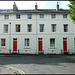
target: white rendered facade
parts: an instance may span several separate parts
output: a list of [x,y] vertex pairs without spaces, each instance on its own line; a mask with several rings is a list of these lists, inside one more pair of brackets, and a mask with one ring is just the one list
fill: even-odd
[[[75,52],[75,45],[74,41],[75,35],[75,24],[73,24],[69,16],[69,12],[67,12],[65,13],[64,10],[60,14],[60,12],[56,10],[52,12],[39,12],[38,14],[38,10],[33,10],[36,12],[30,12],[32,11],[23,13],[19,12],[21,13],[11,10],[13,11],[2,10],[6,12],[0,13],[0,53],[12,53],[14,52],[22,54],[22,53],[25,54],[40,54],[38,53],[43,52],[43,54],[62,54],[64,52],[63,47],[63,38],[66,38],[67,40],[67,52],[70,54],[74,54]],[[42,38],[42,51],[39,51],[39,38]],[[13,49],[14,47],[13,42],[15,38],[17,42],[17,49],[15,52]],[[18,32],[16,32],[16,25],[20,25],[20,31]],[[55,32],[52,32],[52,24],[55,24],[56,28],[55,26]],[[68,25],[67,28],[67,32],[64,32],[64,24]],[[43,26],[43,32],[40,32],[40,24],[44,25]],[[31,30],[29,33],[28,30],[27,25],[31,25]],[[3,31],[6,29],[4,29],[4,25],[8,25],[7,30],[7,32]],[[16,19],[16,14],[20,14],[20,18],[18,19]],[[32,18],[30,19],[28,19],[28,14],[31,14],[32,16]],[[51,14],[55,14],[56,16],[55,18],[51,18]],[[53,43],[54,45],[53,46],[49,44],[53,44],[49,41],[53,40],[54,38],[54,43]],[[66,14],[67,14],[67,18],[63,18],[63,14]],[[9,18],[4,19],[5,15],[9,15]],[[5,45],[3,44],[2,46],[2,39],[5,39],[4,43],[5,43]],[[42,18],[40,18],[40,14],[42,14],[45,16]],[[27,40],[28,38],[28,43],[26,42]],[[28,46],[24,45],[27,44],[28,44]],[[11,13],[12,12],[14,13]]]

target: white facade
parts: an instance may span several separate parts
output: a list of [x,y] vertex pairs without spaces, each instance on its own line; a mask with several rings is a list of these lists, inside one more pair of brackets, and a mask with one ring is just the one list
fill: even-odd
[[[70,54],[74,54],[75,52],[75,46],[74,42],[75,42],[74,40],[75,36],[75,24],[73,24],[69,16],[69,14],[67,11],[66,13],[64,12],[60,13],[59,11],[58,14],[56,9],[55,12],[56,13],[49,12],[51,13],[47,12],[49,13],[41,12],[43,13],[39,12],[39,14],[37,9],[37,12],[34,13],[34,12],[17,13],[20,14],[20,19],[16,19],[16,14],[17,14],[15,10],[14,12],[16,13],[14,13],[9,12],[8,14],[8,11],[1,13],[0,12],[0,53],[11,53],[16,52],[22,54],[22,53],[25,54],[38,54],[39,52],[43,52],[43,54],[62,54],[64,52],[63,45],[63,38],[66,38],[67,40],[67,52]],[[13,42],[16,37],[17,39],[17,51],[14,51],[14,47],[13,43],[15,42]],[[41,38],[42,38],[42,51],[39,51],[39,43],[38,39]],[[54,46],[50,46],[51,42],[50,44],[50,39],[55,39],[55,43]],[[56,24],[56,32],[52,32],[52,24]],[[20,26],[20,32],[16,32],[16,24],[19,24]],[[44,25],[44,29],[43,32],[40,32],[40,24],[43,24]],[[8,31],[6,34],[4,31],[4,25],[8,25]],[[31,32],[28,32],[28,30],[27,25],[30,24],[32,25],[31,30],[32,28]],[[64,32],[64,24],[67,24],[68,25],[67,29],[68,27],[68,31],[66,32]],[[25,39],[29,39],[29,46],[26,47],[25,44]],[[1,39],[5,39],[5,44],[6,45],[2,46],[2,41]],[[56,18],[51,18],[51,14],[56,14]],[[32,18],[30,19],[28,19],[28,14],[32,14]],[[40,14],[44,14],[44,18],[40,18]],[[63,18],[63,14],[67,14],[67,18]],[[4,18],[5,15],[9,15],[9,18],[7,19]],[[5,11],[4,9],[3,11]]]

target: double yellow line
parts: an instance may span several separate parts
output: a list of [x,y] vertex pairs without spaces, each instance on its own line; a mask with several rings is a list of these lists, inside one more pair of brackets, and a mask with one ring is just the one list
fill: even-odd
[[26,73],[21,70],[21,69],[9,66],[6,66],[6,67],[17,71],[21,74],[25,74]]

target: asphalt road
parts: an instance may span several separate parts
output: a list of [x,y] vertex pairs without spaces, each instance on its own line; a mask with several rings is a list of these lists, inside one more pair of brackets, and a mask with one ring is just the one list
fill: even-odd
[[[16,56],[18,55],[14,56],[16,55],[10,55],[12,56],[6,55],[8,56],[0,56],[0,66],[9,66],[20,69],[24,72],[26,73],[24,74],[75,74],[75,54],[74,56],[70,55],[66,56],[68,55],[37,55],[39,56],[35,55],[20,55]],[[7,70],[9,69],[3,68],[5,73],[6,69]],[[0,75],[2,72],[1,70],[2,70],[0,67]],[[10,74],[12,73],[11,71]]]

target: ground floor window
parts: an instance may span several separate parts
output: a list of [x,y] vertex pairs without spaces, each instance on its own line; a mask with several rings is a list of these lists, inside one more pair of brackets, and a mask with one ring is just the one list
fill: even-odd
[[25,47],[29,47],[30,45],[30,39],[29,38],[25,38]]
[[55,47],[55,38],[51,38],[50,41],[50,47]]
[[6,46],[5,42],[6,44],[6,40],[5,39],[1,39],[1,46]]

